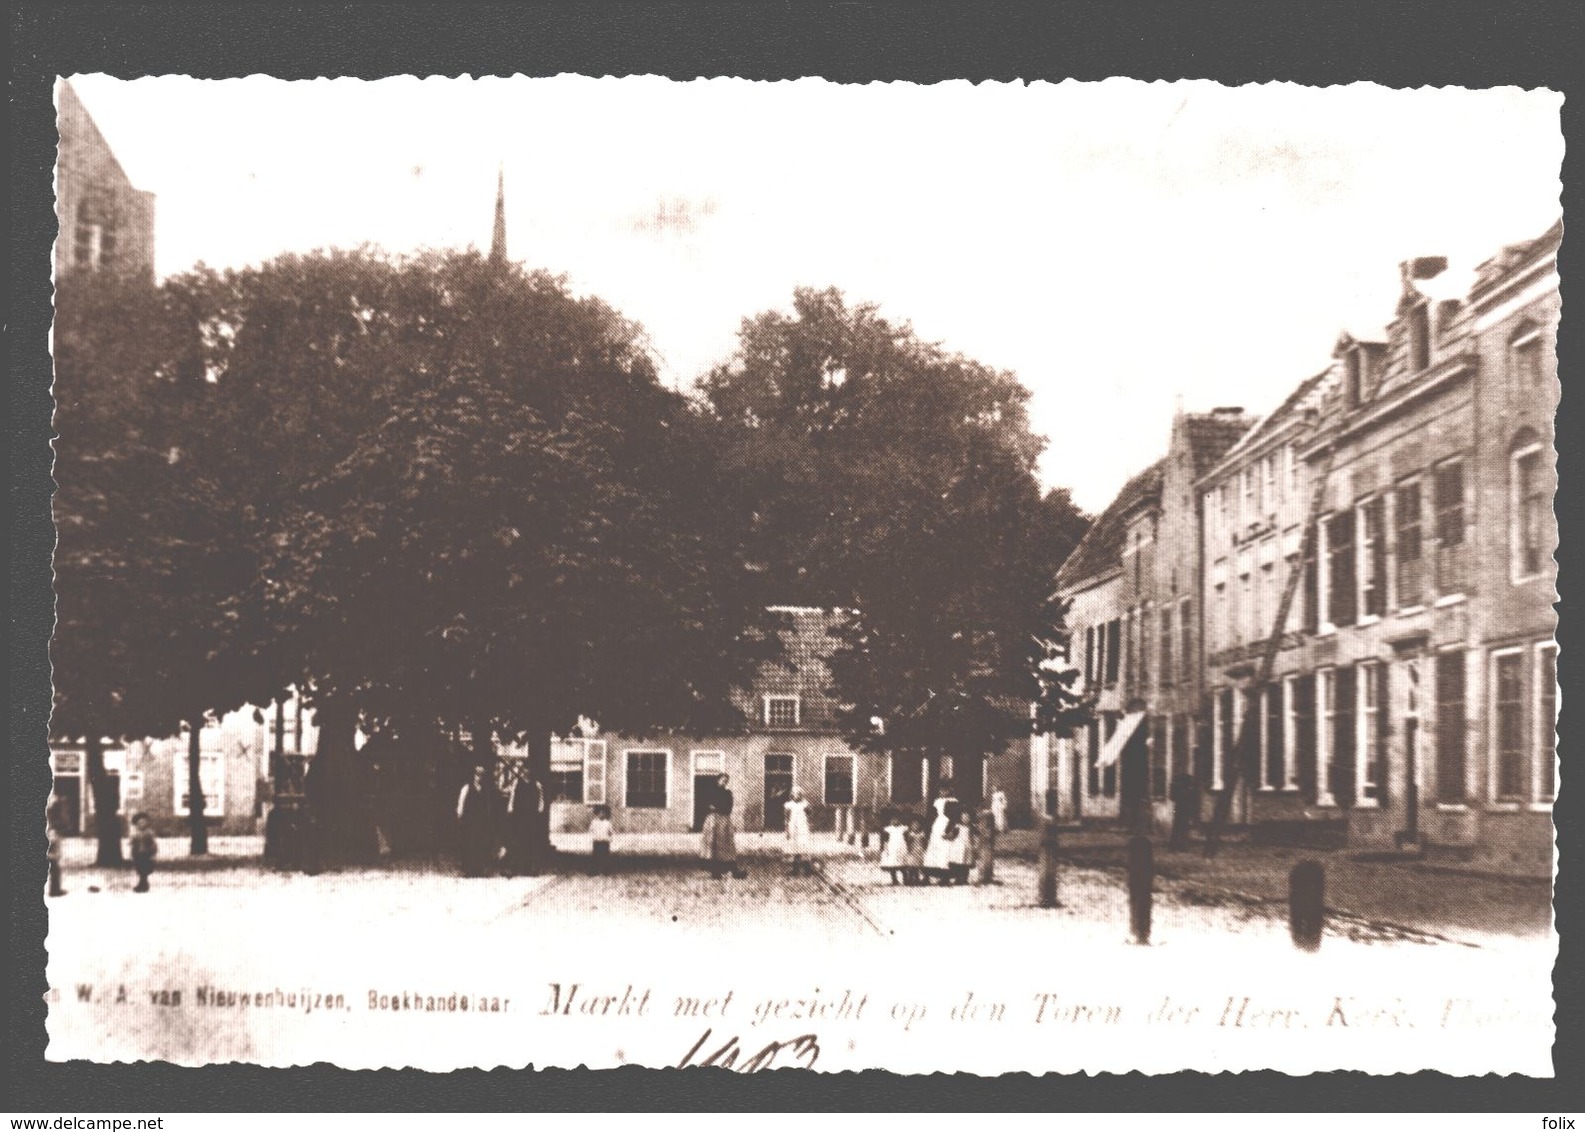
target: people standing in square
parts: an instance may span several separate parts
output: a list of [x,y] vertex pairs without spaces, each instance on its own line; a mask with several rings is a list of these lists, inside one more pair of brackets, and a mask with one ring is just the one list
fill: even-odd
[[129,852],[139,880],[133,891],[143,893],[150,891],[149,879],[154,868],[154,860],[158,853],[158,845],[146,813],[138,812],[132,818],[133,831],[129,839]]

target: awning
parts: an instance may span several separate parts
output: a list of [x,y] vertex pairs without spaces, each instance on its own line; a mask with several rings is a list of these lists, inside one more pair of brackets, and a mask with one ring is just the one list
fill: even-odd
[[1134,712],[1123,715],[1110,738],[1104,743],[1098,759],[1098,766],[1105,767],[1114,765],[1119,761],[1123,749],[1146,715],[1142,712]]

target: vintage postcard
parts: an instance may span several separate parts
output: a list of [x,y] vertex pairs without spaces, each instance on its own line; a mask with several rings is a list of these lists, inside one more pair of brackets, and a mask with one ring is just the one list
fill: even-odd
[[550,1066],[1066,1073],[1279,1070],[1552,1075],[1557,682],[1554,416],[1558,400],[1561,95],[1544,91],[1139,82],[873,84],[636,78],[284,80],[80,75],[57,81],[55,635],[49,826],[48,1057],[61,1061],[451,1068]]

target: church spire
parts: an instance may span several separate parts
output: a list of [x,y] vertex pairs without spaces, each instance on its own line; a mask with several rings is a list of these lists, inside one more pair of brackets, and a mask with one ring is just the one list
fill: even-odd
[[503,263],[506,258],[506,236],[504,206],[504,163],[498,170],[498,187],[491,244],[488,260],[493,263]]

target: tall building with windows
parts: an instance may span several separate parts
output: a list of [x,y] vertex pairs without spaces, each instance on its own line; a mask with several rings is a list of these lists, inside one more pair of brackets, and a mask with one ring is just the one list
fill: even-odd
[[[1228,786],[1230,760],[1252,754],[1255,772],[1239,785],[1232,813],[1271,839],[1343,840],[1366,849],[1419,845],[1511,870],[1544,873],[1550,869],[1556,694],[1553,421],[1557,400],[1554,341],[1559,308],[1555,259],[1560,227],[1541,238],[1509,248],[1480,267],[1471,289],[1448,282],[1443,259],[1417,259],[1401,265],[1400,300],[1383,336],[1340,336],[1330,368],[1298,387],[1285,404],[1243,438],[1201,482],[1207,564],[1205,595],[1211,760],[1203,785],[1214,795]],[[1282,626],[1274,622],[1285,584],[1295,574],[1294,601]],[[1263,684],[1260,664],[1273,637],[1275,664]],[[1315,519],[1310,555],[1300,562],[1304,527]]]
[[1190,771],[1202,757],[1203,708],[1201,599],[1202,549],[1197,481],[1247,432],[1252,421],[1238,408],[1222,408],[1209,413],[1175,415],[1165,457],[1129,481],[1059,571],[1055,588],[1068,605],[1067,624],[1070,656],[1095,707],[1094,720],[1077,734],[1057,742],[1052,789],[1056,815],[1066,820],[1116,816],[1140,832],[1164,823],[1170,816],[1170,782],[1175,775]]
[[[1559,394],[1554,341],[1559,317],[1558,226],[1481,264],[1466,288],[1438,257],[1403,263],[1397,309],[1382,333],[1341,334],[1327,368],[1299,384],[1274,412],[1195,465],[1196,534],[1175,533],[1172,457],[1130,482],[1058,574],[1058,592],[1070,600],[1070,645],[1096,706],[1096,722],[1059,746],[1073,779],[1064,817],[1128,817],[1123,770],[1131,749],[1107,747],[1118,721],[1140,713],[1147,738],[1131,757],[1148,761],[1151,799],[1159,802],[1159,773],[1182,765],[1174,720],[1198,703],[1192,765],[1204,795],[1203,818],[1229,789],[1232,819],[1260,839],[1349,844],[1370,850],[1417,846],[1505,871],[1548,875],[1552,861],[1551,804],[1557,788],[1555,415]],[[1178,599],[1183,576],[1193,577],[1195,649],[1173,643],[1163,608]]]
[[58,226],[54,266],[57,279],[77,270],[111,271],[152,277],[154,272],[155,195],[134,188],[115,155],[69,82],[62,81],[57,88],[59,146],[56,169],[56,202]]

